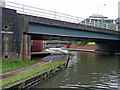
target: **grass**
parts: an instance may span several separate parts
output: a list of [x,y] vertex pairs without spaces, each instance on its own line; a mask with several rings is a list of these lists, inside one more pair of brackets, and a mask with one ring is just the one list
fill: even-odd
[[54,66],[64,63],[62,62],[52,62],[54,63],[50,63],[46,65],[38,67],[26,72],[20,74],[12,77],[10,77],[1,81],[0,82],[0,86],[5,87],[3,86],[7,86],[20,80],[24,80],[26,78],[31,77],[38,74],[39,73],[48,69],[51,68],[56,67]]
[[43,52],[47,52],[49,51],[43,50]]
[[15,61],[7,61],[0,63],[1,68],[0,66],[0,68],[1,72],[0,73],[4,73],[7,72],[15,70],[22,68],[24,68],[32,65],[37,63],[38,62],[28,61],[17,61],[13,60]]

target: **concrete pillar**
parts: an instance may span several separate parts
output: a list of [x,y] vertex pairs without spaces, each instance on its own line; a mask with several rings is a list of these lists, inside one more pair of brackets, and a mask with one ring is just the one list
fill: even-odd
[[23,45],[24,43],[23,48],[24,51],[23,52],[23,59],[26,60],[31,60],[31,37],[27,35],[24,35],[23,37],[24,41]]
[[98,51],[107,53],[111,54],[116,53],[120,53],[120,42],[112,43],[114,42],[108,42],[110,43],[106,42],[108,43],[102,42],[100,43],[95,43],[95,51]]
[[2,8],[0,8],[0,61],[2,61],[2,35],[1,30],[2,32]]

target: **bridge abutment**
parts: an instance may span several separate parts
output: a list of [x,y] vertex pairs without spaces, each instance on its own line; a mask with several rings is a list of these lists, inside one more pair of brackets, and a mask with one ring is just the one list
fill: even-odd
[[106,42],[102,42],[100,43],[95,43],[95,51],[103,52],[104,53],[111,54],[120,53],[120,43],[118,41],[117,43],[113,42],[115,43],[109,42],[110,43]]
[[24,18],[17,14],[15,10],[13,10],[5,8],[1,8],[2,10],[2,20],[1,19],[0,21],[2,21],[2,31],[1,30],[2,38],[2,60],[4,61],[8,60],[6,61],[11,60],[20,60],[21,54],[21,46],[22,36],[24,29]]

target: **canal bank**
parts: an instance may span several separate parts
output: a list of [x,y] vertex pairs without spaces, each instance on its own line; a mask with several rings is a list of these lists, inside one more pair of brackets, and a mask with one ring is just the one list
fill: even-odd
[[38,74],[31,77],[27,78],[23,80],[18,81],[14,83],[4,87],[1,88],[3,89],[7,89],[5,90],[10,89],[27,89],[32,87],[38,83],[42,82],[43,81],[48,79],[58,73],[58,71],[59,71],[63,70],[66,66],[66,63],[61,63],[63,64],[60,64],[52,68],[46,69],[48,70],[44,70],[43,72],[38,73]]
[[63,50],[74,51],[86,52],[97,53],[101,54],[110,55],[120,56],[120,53],[107,52],[104,52],[96,51],[92,49],[82,49],[76,48],[78,49],[74,48],[62,48]]
[[71,48],[62,48],[62,49],[70,51],[76,51],[87,52],[91,52],[96,53],[97,51],[85,49],[81,49]]
[[[59,57],[55,55],[51,55],[47,56],[41,59],[40,57],[40,60],[38,56],[38,59],[34,59],[33,61],[35,61],[40,62],[35,65],[31,66],[31,69],[30,67],[24,68],[20,70],[13,71],[10,73],[7,72],[6,76],[7,74],[9,77],[4,79],[3,79],[2,83],[5,83],[5,79],[6,79],[7,82],[8,80],[13,82],[13,85],[12,83],[6,86],[7,85],[3,85],[3,89],[8,89],[13,88],[11,89],[16,88],[14,89],[21,88],[27,88],[33,86],[35,83],[43,81],[53,76],[58,72],[65,68],[66,67],[67,57],[65,54],[64,57],[60,55],[59,56]],[[23,75],[25,75],[29,73],[30,71],[31,73],[29,74],[37,73],[32,76],[30,76],[26,78],[24,78],[21,80],[14,81],[13,79],[14,79],[13,77],[17,78],[18,76],[21,77]],[[41,70],[36,73],[36,72],[38,69],[42,69],[42,72]],[[61,56],[63,58],[58,58]],[[16,74],[17,72],[18,74],[17,76]],[[51,64],[54,63],[56,64]],[[21,73],[19,72],[22,71]],[[10,75],[11,73],[12,75]],[[15,75],[13,75],[14,73]],[[47,67],[49,68],[46,68]]]

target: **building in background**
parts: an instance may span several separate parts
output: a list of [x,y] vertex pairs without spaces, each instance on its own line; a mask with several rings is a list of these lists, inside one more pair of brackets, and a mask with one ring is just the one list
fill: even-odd
[[95,22],[99,21],[99,22],[103,20],[107,22],[107,23],[111,23],[116,24],[117,20],[118,19],[107,19],[109,18],[102,15],[98,14],[94,14],[90,16],[83,21],[89,24],[93,24]]
[[82,21],[82,23],[86,23],[85,24],[97,27],[101,27],[104,28],[118,31],[118,20],[116,19],[109,19],[109,18],[99,14],[94,14],[90,16]]
[[45,45],[44,49],[53,48],[60,48],[65,46],[67,42],[68,41],[64,41],[54,40],[46,40],[44,43],[44,47]]

